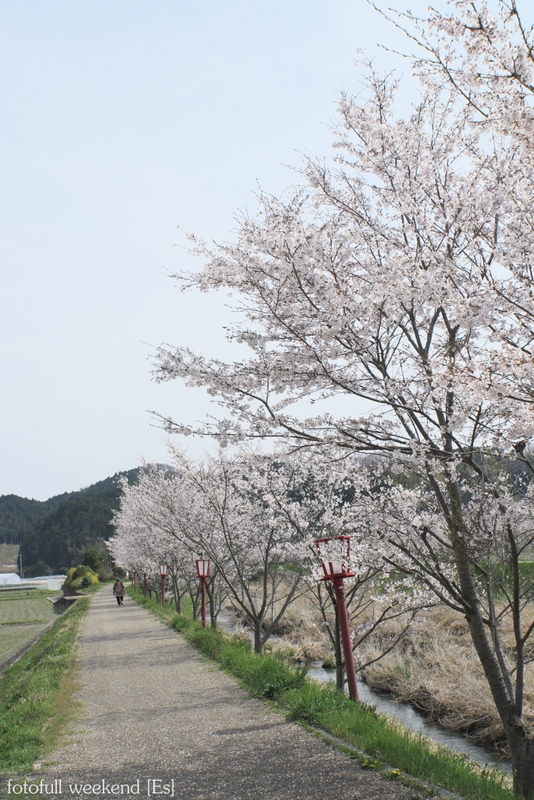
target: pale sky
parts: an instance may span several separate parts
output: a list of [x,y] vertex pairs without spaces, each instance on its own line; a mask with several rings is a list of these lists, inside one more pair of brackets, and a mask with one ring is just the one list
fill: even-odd
[[[362,0],[7,0],[0,3],[1,286],[1,453],[0,494],[12,493],[42,500],[59,493],[76,490],[141,462],[167,460],[164,434],[153,425],[150,408],[190,423],[215,411],[202,391],[187,389],[179,382],[159,386],[150,379],[150,350],[161,343],[186,344],[208,355],[225,353],[222,326],[227,315],[222,297],[182,295],[167,274],[191,266],[179,228],[218,241],[232,238],[235,211],[254,207],[257,186],[277,194],[298,178],[286,165],[299,166],[300,153],[329,154],[332,139],[326,124],[334,119],[338,90],[358,91],[358,72],[352,63],[358,47],[376,53],[375,42],[405,48],[404,40]],[[421,11],[428,3],[414,1],[396,6]],[[394,58],[378,53],[377,64],[390,68]]]

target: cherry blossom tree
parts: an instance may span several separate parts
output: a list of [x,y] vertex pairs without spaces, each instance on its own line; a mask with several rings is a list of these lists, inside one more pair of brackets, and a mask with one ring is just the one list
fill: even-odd
[[[210,248],[198,241],[194,248],[206,264],[197,274],[179,276],[185,289],[225,289],[236,296],[236,321],[227,336],[242,347],[239,360],[227,363],[201,356],[185,348],[161,347],[156,364],[156,380],[183,379],[187,385],[206,387],[228,414],[196,429],[169,418],[163,421],[169,432],[215,436],[223,444],[248,438],[283,439],[295,447],[386,456],[422,483],[415,503],[395,503],[409,537],[383,538],[410,562],[404,571],[419,576],[425,586],[466,615],[472,640],[488,682],[510,746],[517,792],[534,798],[534,738],[523,717],[524,657],[531,632],[521,613],[526,596],[519,563],[526,535],[515,511],[527,512],[527,507],[493,468],[505,457],[527,460],[528,444],[534,433],[532,365],[533,314],[532,281],[532,158],[525,152],[531,126],[526,79],[530,74],[527,31],[517,52],[526,52],[514,77],[507,73],[498,83],[499,99],[492,105],[493,76],[478,78],[478,61],[491,65],[493,57],[485,34],[467,30],[460,69],[466,84],[435,55],[416,64],[421,98],[405,118],[395,108],[397,85],[393,77],[380,77],[369,67],[364,90],[356,97],[341,95],[339,125],[335,130],[336,166],[308,158],[302,171],[306,183],[281,199],[262,194],[256,217],[242,217],[235,242]],[[486,571],[494,575],[495,558],[506,564],[513,583],[500,587],[513,611],[517,653],[503,652],[495,633],[500,613],[491,591],[495,578],[485,580],[479,552],[487,554]],[[430,22],[445,43],[447,33],[478,6],[459,0],[451,18],[433,16]],[[497,111],[493,125],[475,124],[473,110],[487,101],[490,115],[510,102],[511,118]],[[418,522],[430,491],[434,517],[430,528]],[[323,402],[324,412],[305,418],[304,402]],[[526,121],[513,136],[503,123],[523,114]],[[342,397],[345,414],[334,414],[327,403]],[[507,32],[500,26],[496,41],[505,56]],[[515,6],[500,3],[516,19]]]
[[[429,591],[421,591],[418,582],[392,576],[384,561],[388,546],[383,540],[380,526],[369,525],[368,518],[361,513],[361,498],[371,496],[373,481],[369,471],[357,458],[344,458],[335,462],[313,451],[302,453],[277,453],[276,462],[283,465],[292,478],[282,494],[274,493],[274,498],[280,510],[288,519],[301,540],[306,544],[309,569],[305,576],[308,587],[307,596],[319,612],[334,651],[337,689],[343,689],[346,677],[338,614],[336,594],[331,583],[322,581],[323,574],[314,539],[349,535],[351,539],[350,559],[345,564],[354,576],[345,580],[345,598],[351,628],[356,670],[361,671],[382,658],[394,649],[406,633],[417,612],[434,603]],[[371,653],[363,656],[363,644],[394,619],[396,623],[396,634],[384,637],[380,645],[377,639]]]
[[[533,403],[532,366],[534,333],[533,278],[531,254],[533,250],[532,202],[534,157],[531,144],[534,134],[534,29],[521,14],[516,0],[498,0],[492,5],[474,0],[458,0],[450,5],[451,13],[441,13],[435,10],[426,18],[418,18],[409,12],[397,13],[394,19],[416,46],[416,52],[410,56],[415,72],[426,86],[436,88],[464,115],[468,129],[482,143],[485,156],[480,180],[493,186],[501,209],[495,221],[491,262],[484,259],[479,262],[479,277],[484,290],[499,310],[499,322],[492,327],[490,337],[507,346],[501,348],[508,370],[500,373],[501,387],[514,398],[529,404]],[[517,443],[524,446],[527,440],[521,431]],[[493,369],[499,370],[499,359],[493,359]]]
[[181,491],[187,498],[187,505],[191,512],[181,516],[180,527],[190,546],[211,559],[226,585],[232,605],[245,619],[254,632],[254,649],[260,652],[293,601],[301,591],[303,571],[303,542],[288,518],[281,510],[276,497],[287,495],[291,476],[281,463],[260,454],[241,451],[230,458],[222,454],[217,457],[207,457],[200,463],[191,461],[182,454],[175,453],[175,464],[182,477]]
[[230,460],[223,456],[206,458],[201,462],[192,461],[176,451],[174,455],[175,469],[148,468],[140,477],[135,486],[124,486],[120,509],[115,516],[116,535],[110,543],[110,549],[116,559],[128,567],[165,558],[175,579],[189,588],[194,612],[198,604],[197,592],[190,587],[198,584],[193,574],[195,558],[201,554],[210,559],[212,576],[207,587],[213,626],[226,595],[254,631],[254,647],[259,653],[299,591],[304,568],[303,543],[287,516],[282,513],[274,496],[287,490],[288,476],[281,465],[258,454],[243,453]]
[[[140,475],[136,484],[131,486],[124,482],[120,509],[114,516],[115,535],[109,542],[110,551],[117,562],[130,569],[135,568],[139,576],[144,568],[149,567],[148,587],[158,593],[160,584],[159,565],[165,562],[169,567],[169,574],[177,611],[181,614],[181,600],[186,593],[191,601],[194,619],[198,615],[200,604],[200,589],[195,567],[195,553],[182,535],[178,520],[184,510],[180,491],[181,479],[173,470],[156,465],[148,465]],[[207,586],[210,604],[210,617],[212,625],[216,624],[217,617],[226,595],[218,572],[214,569]]]
[[383,542],[371,536],[366,522],[362,525],[359,505],[353,499],[360,493],[370,494],[369,472],[342,460],[337,466],[313,453],[292,455],[283,452],[267,455],[243,449],[234,454],[194,461],[174,451],[175,469],[147,466],[135,486],[124,484],[120,510],[115,515],[116,536],[110,542],[110,550],[121,564],[139,570],[150,565],[149,588],[158,591],[159,562],[168,563],[178,611],[182,594],[189,593],[195,618],[198,607],[198,586],[193,557],[201,553],[210,557],[212,576],[208,588],[213,626],[227,591],[234,606],[254,631],[256,648],[259,652],[293,601],[302,592],[315,599],[336,654],[337,681],[340,689],[344,683],[344,670],[334,594],[318,582],[321,574],[313,539],[350,533],[354,540],[350,565],[355,577],[348,580],[347,603],[354,631],[355,650],[384,623],[403,617],[405,624],[381,652],[374,653],[370,663],[358,658],[359,670],[391,651],[404,634],[415,612],[427,603],[409,582],[383,581]]

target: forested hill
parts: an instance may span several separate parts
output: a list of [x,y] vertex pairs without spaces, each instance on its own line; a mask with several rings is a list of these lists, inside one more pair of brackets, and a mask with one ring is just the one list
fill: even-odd
[[109,524],[113,511],[118,508],[120,492],[120,478],[125,477],[131,482],[135,482],[139,470],[135,469],[115,475],[76,492],[59,495],[42,502],[12,495],[0,496],[0,543],[20,544],[25,576],[67,569],[79,563],[81,554],[86,548],[98,546],[98,539],[108,539],[113,532]]
[[70,495],[66,493],[51,498],[43,502],[20,497],[12,494],[0,496],[0,544],[22,544],[25,536],[33,533],[36,524],[67,500]]

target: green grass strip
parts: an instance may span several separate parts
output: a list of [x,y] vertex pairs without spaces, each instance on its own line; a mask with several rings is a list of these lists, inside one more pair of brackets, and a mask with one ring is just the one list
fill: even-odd
[[210,628],[203,629],[200,624],[183,615],[178,614],[168,605],[163,607],[154,600],[144,599],[141,592],[127,588],[128,593],[186,639],[196,649],[219,664],[227,672],[237,678],[254,697],[272,701],[284,710],[290,720],[328,732],[341,739],[360,753],[360,763],[363,768],[379,771],[390,778],[400,777],[401,772],[456,793],[470,800],[513,800],[514,796],[509,777],[494,770],[482,769],[464,756],[438,745],[390,720],[370,706],[353,702],[331,684],[320,685],[306,677],[305,671],[287,663],[280,657],[270,654],[256,655],[247,641]]
[[50,749],[61,729],[62,717],[65,705],[60,699],[65,680],[72,671],[75,663],[76,638],[79,627],[89,607],[90,598],[80,598],[72,608],[56,621],[53,625],[20,660],[6,670],[0,679],[0,769],[12,771],[24,770],[31,766],[45,748]]

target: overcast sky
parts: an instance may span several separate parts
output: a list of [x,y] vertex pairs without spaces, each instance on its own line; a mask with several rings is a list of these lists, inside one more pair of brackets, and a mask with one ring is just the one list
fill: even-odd
[[[254,207],[256,186],[278,194],[297,178],[285,165],[299,166],[299,153],[327,154],[332,140],[326,124],[334,119],[338,90],[358,91],[358,72],[352,63],[357,47],[375,53],[375,42],[403,47],[402,38],[362,0],[19,0],[0,2],[0,155],[3,187],[0,195],[1,259],[1,451],[0,494],[12,493],[41,500],[58,493],[75,490],[146,460],[166,461],[165,437],[150,418],[150,408],[188,422],[203,417],[211,408],[203,392],[178,384],[156,385],[150,377],[150,348],[162,343],[187,344],[208,355],[225,352],[221,328],[226,317],[223,298],[180,294],[168,275],[190,264],[179,227],[208,239],[231,239],[236,210]],[[398,3],[417,13],[427,2]],[[381,54],[378,63],[391,67],[393,58]]]

